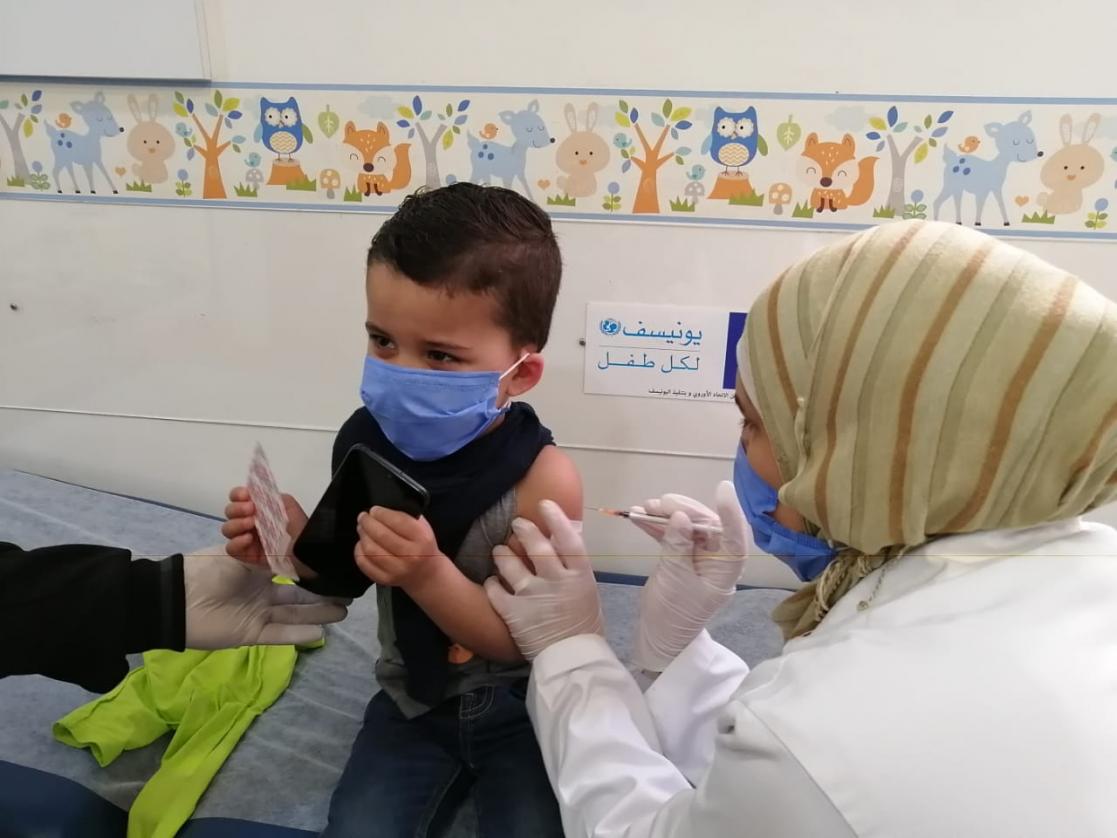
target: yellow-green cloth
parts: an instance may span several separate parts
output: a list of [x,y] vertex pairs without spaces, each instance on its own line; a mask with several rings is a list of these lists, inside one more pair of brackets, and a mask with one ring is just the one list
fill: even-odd
[[184,652],[156,651],[145,653],[143,666],[133,671],[113,691],[71,712],[54,725],[53,733],[60,742],[76,748],[88,748],[101,767],[107,766],[123,752],[146,746],[170,730],[176,731],[162,758],[160,768],[143,787],[129,813],[128,838],[171,838],[189,818],[202,794],[255,718],[272,704],[289,685],[297,655],[294,645],[248,647],[211,652],[189,650]]

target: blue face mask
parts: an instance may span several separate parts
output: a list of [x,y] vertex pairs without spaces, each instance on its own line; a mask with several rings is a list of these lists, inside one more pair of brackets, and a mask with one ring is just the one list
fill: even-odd
[[763,550],[777,557],[787,564],[801,581],[810,581],[817,577],[839,552],[823,540],[805,533],[795,532],[777,522],[771,515],[778,503],[778,493],[754,471],[742,446],[738,446],[734,469],[733,481],[741,506],[753,532],[755,543]]
[[479,437],[508,407],[497,407],[500,381],[525,359],[526,355],[506,372],[463,372],[413,369],[386,363],[366,356],[361,387],[362,400],[392,444],[414,461],[433,461],[453,454]]

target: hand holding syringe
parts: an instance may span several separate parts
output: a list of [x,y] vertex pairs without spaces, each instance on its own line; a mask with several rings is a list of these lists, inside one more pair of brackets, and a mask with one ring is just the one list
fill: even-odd
[[643,506],[635,506],[625,510],[596,507],[587,507],[587,509],[609,516],[628,519],[657,539],[666,531],[672,512],[681,511],[691,519],[694,532],[710,536],[720,536],[722,532],[718,516],[713,511],[685,496],[679,495],[666,495],[661,499],[648,500]]

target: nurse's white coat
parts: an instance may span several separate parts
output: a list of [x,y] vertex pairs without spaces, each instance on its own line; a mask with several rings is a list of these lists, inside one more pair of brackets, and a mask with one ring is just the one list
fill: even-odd
[[[812,635],[789,643],[783,655],[752,670],[704,633],[663,673],[645,697],[601,637],[573,637],[546,650],[534,662],[529,707],[569,836],[685,838],[704,836],[915,838],[1114,838],[1117,834],[1117,532],[1076,520],[1022,530],[950,537],[916,551],[868,577],[843,598]],[[880,581],[867,609],[856,608]]]

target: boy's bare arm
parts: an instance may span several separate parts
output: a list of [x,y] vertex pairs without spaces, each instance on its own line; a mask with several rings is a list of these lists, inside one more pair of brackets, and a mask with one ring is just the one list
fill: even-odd
[[492,607],[482,586],[470,581],[445,555],[439,557],[431,571],[411,584],[402,587],[452,641],[488,660],[503,662],[517,662],[523,659],[505,624]]
[[[397,585],[403,588],[435,623],[456,643],[489,660],[511,662],[523,660],[505,625],[493,609],[482,586],[472,582],[444,555],[438,551],[428,525],[399,513],[379,509],[361,519],[362,540],[358,545],[356,559],[366,574],[381,584]],[[517,488],[518,515],[544,527],[538,504],[546,498],[556,501],[571,519],[581,519],[582,491],[580,477],[568,457],[553,446],[544,449]]]

